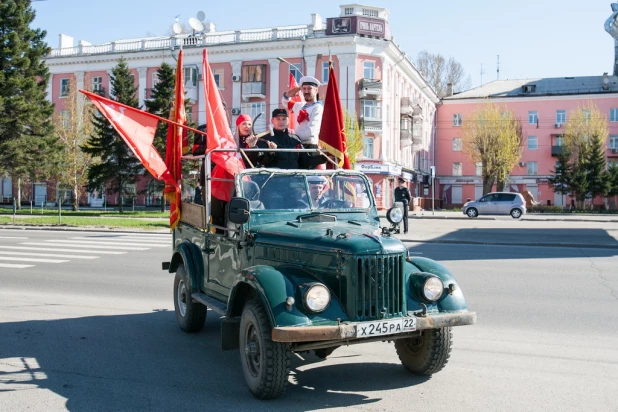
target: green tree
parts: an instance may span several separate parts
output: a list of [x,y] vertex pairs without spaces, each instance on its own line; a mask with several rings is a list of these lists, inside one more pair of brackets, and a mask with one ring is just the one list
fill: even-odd
[[0,4],[0,173],[10,174],[18,187],[18,206],[21,202],[21,191],[22,183],[27,180],[34,181],[49,177],[60,158],[60,148],[54,135],[52,122],[53,106],[47,99],[46,92],[50,76],[43,59],[51,51],[44,40],[46,32],[42,30],[29,28],[35,17],[35,13],[28,0],[3,0]]
[[606,148],[605,145],[605,140],[601,140],[598,136],[592,136],[586,161],[586,165],[588,188],[588,194],[593,199],[598,196],[601,196],[605,198],[605,207],[608,208],[606,196],[610,189],[610,183],[606,169],[607,169],[607,161],[605,155]]
[[[107,194],[119,194],[119,211],[123,213],[123,198],[127,195],[132,196],[136,194],[127,186],[135,183],[139,174],[143,173],[143,168],[140,162],[134,155],[127,145],[116,132],[107,119],[96,112],[93,117],[94,132],[82,148],[84,152],[100,159],[100,163],[92,165],[88,168],[88,190],[99,190],[104,187]],[[112,69],[111,80],[111,91],[114,99],[120,103],[133,107],[138,108],[138,100],[136,96],[137,89],[133,75],[130,71],[125,59],[121,58],[116,66]]]
[[364,135],[362,126],[356,117],[346,110],[344,110],[344,122],[346,133],[346,141],[349,161],[352,168],[354,167],[358,154],[362,152],[364,143],[363,139]]
[[565,195],[570,192],[570,183],[572,175],[572,171],[569,162],[570,154],[567,148],[561,145],[561,152],[559,153],[556,165],[552,173],[554,177],[548,179],[553,191],[560,194]]
[[[157,72],[158,81],[152,90],[151,99],[145,101],[146,110],[163,118],[169,118],[171,109],[175,98],[175,77],[174,68],[170,65],[163,62]],[[164,122],[159,122],[155,135],[153,144],[163,159],[166,159],[166,148],[168,124]],[[165,211],[165,202],[163,194],[164,186],[163,182],[158,182],[153,186],[161,191],[161,210]]]
[[616,209],[616,200],[615,198],[618,194],[618,165],[612,164],[609,168],[607,172],[608,176],[608,179],[610,183],[610,188],[608,192],[607,196],[614,199],[610,202],[609,209]]

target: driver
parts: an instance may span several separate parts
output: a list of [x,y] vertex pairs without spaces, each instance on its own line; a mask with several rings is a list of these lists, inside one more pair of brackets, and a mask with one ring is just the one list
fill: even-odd
[[309,191],[312,203],[312,207],[324,207],[328,200],[325,196],[326,188],[327,181],[325,177],[321,176],[308,176],[307,179],[309,186]]

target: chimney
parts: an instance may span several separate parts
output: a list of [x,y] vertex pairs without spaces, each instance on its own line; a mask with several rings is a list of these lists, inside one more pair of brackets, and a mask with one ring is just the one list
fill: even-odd
[[609,90],[609,82],[608,73],[606,72],[603,73],[602,86],[603,90]]
[[453,96],[453,84],[451,83],[447,83],[446,96],[447,97]]

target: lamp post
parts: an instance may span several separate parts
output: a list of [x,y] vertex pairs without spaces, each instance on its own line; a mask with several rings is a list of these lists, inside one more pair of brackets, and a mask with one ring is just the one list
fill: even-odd
[[289,62],[281,57],[277,57],[278,60],[282,62],[286,63],[290,66],[295,68],[301,75],[301,76],[305,76],[304,75],[301,69],[297,66]]

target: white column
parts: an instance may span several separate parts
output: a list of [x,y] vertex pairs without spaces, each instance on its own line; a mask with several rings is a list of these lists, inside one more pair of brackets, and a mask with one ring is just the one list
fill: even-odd
[[52,102],[53,96],[53,86],[54,76],[55,75],[51,74],[50,75],[46,90],[47,96],[47,100],[50,102]]
[[[81,125],[83,113],[83,107],[85,100],[81,94],[82,93],[77,93],[76,103],[77,107],[76,115],[79,116],[78,121]],[[78,90],[84,89],[89,90],[86,88],[84,86],[85,71],[79,71],[75,73],[77,91]]]
[[111,79],[112,74],[112,70],[107,70],[108,78],[108,95],[110,99],[114,99],[114,97],[112,87],[112,77]]
[[75,71],[76,83],[77,90],[84,89],[84,84],[85,72],[83,71],[77,71],[76,73]]
[[138,93],[139,107],[144,108],[144,101],[146,96],[147,78],[147,67],[141,67],[137,68],[138,76]]
[[313,58],[313,57],[306,60],[306,70],[305,74],[309,76],[316,77],[316,58]]
[[345,55],[338,55],[339,67],[334,68],[339,71],[339,85],[340,95],[342,103],[342,107],[346,109],[351,114],[355,114],[356,109],[355,104],[357,97],[357,91],[355,86],[356,82],[356,71],[355,73],[357,56],[356,54],[349,54]]
[[[232,108],[241,108],[241,81],[236,82],[232,81]],[[242,66],[242,60],[230,61],[232,68],[232,76],[241,76]],[[235,116],[232,119],[232,125],[235,125]]]
[[283,93],[279,91],[280,61],[277,59],[268,59],[270,70],[270,99],[269,108],[268,106],[264,115],[268,118],[270,113],[279,106],[281,99]]

